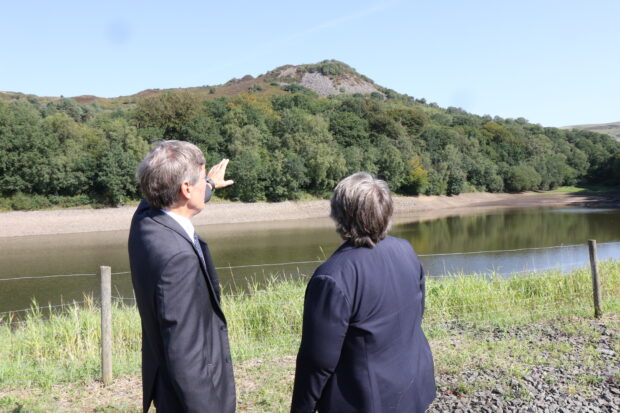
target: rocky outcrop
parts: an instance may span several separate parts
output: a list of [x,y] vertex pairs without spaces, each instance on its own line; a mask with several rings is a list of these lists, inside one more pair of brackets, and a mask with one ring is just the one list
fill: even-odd
[[350,76],[343,76],[333,80],[331,78],[320,73],[304,73],[300,83],[303,86],[314,91],[321,96],[325,96],[337,94],[353,94],[357,93],[364,94],[368,94],[379,91],[374,85],[362,79]]

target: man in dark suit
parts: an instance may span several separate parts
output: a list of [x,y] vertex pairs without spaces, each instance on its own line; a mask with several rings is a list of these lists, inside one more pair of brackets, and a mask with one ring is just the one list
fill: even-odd
[[386,236],[391,224],[393,204],[387,184],[366,173],[357,173],[344,179],[336,186],[331,201],[331,214],[343,243],[331,257],[316,270],[307,287],[304,306],[302,338],[297,360],[291,412],[376,413],[423,413],[435,397],[434,367],[430,346],[421,328],[425,292],[424,273],[420,260],[407,240]]
[[197,236],[190,219],[201,211],[213,190],[234,183],[223,179],[228,160],[224,160],[205,173],[205,158],[201,151],[190,143],[178,141],[164,141],[151,151],[140,164],[136,175],[145,199],[140,203],[132,219],[128,245],[132,280],[142,324],[142,354],[143,410],[147,412],[153,400],[158,412],[234,412],[236,406],[235,389],[226,322],[221,306],[218,278],[206,243]]

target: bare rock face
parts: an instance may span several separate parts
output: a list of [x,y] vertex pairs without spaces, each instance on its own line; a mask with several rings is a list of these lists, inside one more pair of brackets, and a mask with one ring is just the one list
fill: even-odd
[[300,84],[305,87],[314,91],[322,96],[326,96],[339,93],[338,92],[330,78],[319,73],[305,73],[303,76]]
[[297,70],[295,66],[290,66],[283,70],[279,73],[278,77],[282,78],[289,77],[294,77],[296,73],[296,69]]
[[303,86],[314,91],[321,96],[327,96],[337,94],[352,94],[356,93],[365,94],[369,94],[375,92],[379,92],[374,85],[359,78],[346,76],[333,80],[329,77],[317,72],[318,73],[304,73],[300,83]]
[[354,69],[343,63],[332,60],[310,65],[288,65],[282,66],[266,74],[279,84],[283,86],[285,85],[296,84],[302,86],[315,92],[321,96],[325,96],[341,94],[369,94],[376,92],[383,95],[378,86],[374,84],[371,80],[357,73]]

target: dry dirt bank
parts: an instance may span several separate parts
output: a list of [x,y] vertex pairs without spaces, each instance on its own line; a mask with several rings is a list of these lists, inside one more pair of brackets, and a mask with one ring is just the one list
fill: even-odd
[[[482,209],[514,207],[553,206],[620,206],[618,196],[613,197],[536,193],[510,194],[470,193],[451,197],[443,196],[395,197],[396,216],[418,216],[426,218],[475,213]],[[0,213],[0,237],[7,237],[121,230],[128,230],[135,206],[125,206],[120,208],[48,210],[44,211],[20,211]],[[256,203],[224,202],[208,204],[207,208],[192,221],[198,226],[216,224],[296,220],[327,217],[329,213],[329,202],[325,200],[271,203]]]

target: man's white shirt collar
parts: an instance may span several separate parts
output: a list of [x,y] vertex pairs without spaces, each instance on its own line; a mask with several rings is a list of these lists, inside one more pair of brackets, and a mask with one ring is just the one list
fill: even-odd
[[195,230],[192,223],[189,219],[180,215],[170,211],[162,209],[162,211],[172,218],[184,229],[192,243],[194,242],[194,238]]

